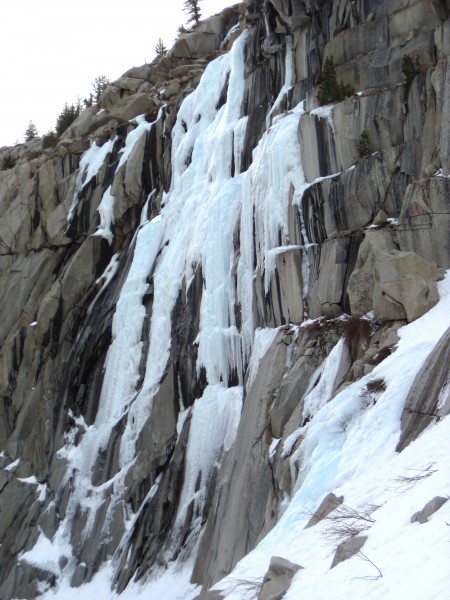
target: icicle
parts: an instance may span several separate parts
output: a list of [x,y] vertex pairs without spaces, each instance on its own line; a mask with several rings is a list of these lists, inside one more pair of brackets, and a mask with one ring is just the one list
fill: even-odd
[[97,143],[94,141],[88,150],[84,152],[80,161],[78,174],[77,176],[73,198],[67,217],[67,222],[70,223],[73,218],[73,215],[79,202],[79,196],[84,187],[95,177],[106,159],[106,158],[112,151],[115,143],[117,139],[117,135],[115,138],[107,141],[101,146],[97,146]]
[[285,70],[284,83],[271,109],[266,117],[266,127],[269,128],[272,123],[272,116],[283,100],[291,88],[294,77],[293,46],[292,48],[292,36],[288,35],[285,39],[286,50],[285,55]]

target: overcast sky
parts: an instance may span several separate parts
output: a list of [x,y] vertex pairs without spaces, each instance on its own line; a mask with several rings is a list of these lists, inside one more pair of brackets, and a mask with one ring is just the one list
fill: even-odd
[[[155,44],[160,36],[168,49],[172,46],[178,26],[187,22],[187,15],[182,10],[185,0],[76,0],[72,2],[60,2],[56,0],[2,0],[0,35],[0,147],[23,142],[25,130],[30,120],[34,122],[40,135],[53,128],[57,117],[66,102],[71,103],[90,94],[92,83],[96,76],[105,75],[111,80],[116,79],[129,68],[151,62],[155,56]],[[201,0],[202,18],[214,14],[238,0]]]

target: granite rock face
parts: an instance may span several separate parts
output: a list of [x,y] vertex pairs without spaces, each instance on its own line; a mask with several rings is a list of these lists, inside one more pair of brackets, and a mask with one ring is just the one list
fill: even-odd
[[[66,576],[76,588],[89,580],[112,558],[115,588],[121,593],[133,579],[143,580],[162,564],[196,558],[191,579],[203,587],[202,597],[221,597],[207,590],[234,567],[277,523],[284,501],[292,496],[301,465],[295,461],[303,436],[290,437],[313,418],[311,392],[315,390],[314,402],[330,403],[341,388],[365,375],[395,350],[397,328],[422,316],[438,302],[437,282],[450,264],[449,182],[450,128],[450,5],[437,0],[337,0],[254,0],[232,6],[180,37],[165,58],[131,69],[104,91],[98,106],[84,110],[52,150],[42,151],[39,140],[0,150],[0,386],[0,598],[34,598]],[[138,361],[128,395],[85,473],[72,469],[71,456],[90,435],[99,415],[108,353],[117,332],[113,321],[145,222],[161,215],[178,165],[173,164],[172,146],[182,101],[197,88],[208,64],[229,51],[242,31],[245,36],[240,127],[233,132],[230,173],[248,173],[261,141],[304,100],[287,158],[296,174],[288,186],[285,222],[278,225],[270,275],[253,247],[249,255],[248,293],[252,295],[251,332],[273,328],[273,334],[256,358],[244,349],[219,385],[241,393],[242,409],[232,442],[218,445],[210,471],[199,472],[191,502],[180,506],[197,410],[210,383],[200,360],[198,337],[205,315],[200,306],[210,293],[208,274],[199,261],[183,276],[172,308],[167,359],[156,390],[145,387],[156,284],[154,271],[149,270],[140,282],[142,321],[130,363]],[[448,414],[448,331],[432,352],[410,388],[401,420],[400,452],[427,427]],[[316,94],[324,57],[333,55],[339,79],[355,88],[356,95],[333,105],[319,108]],[[54,571],[39,567],[21,558],[42,535],[54,541],[64,534],[71,552],[61,555]],[[232,258],[228,278],[235,283],[241,277],[245,234],[256,240],[259,215],[253,209],[247,222],[241,214],[231,235]],[[243,306],[234,302],[226,343],[248,336]],[[404,56],[418,57],[420,69],[407,83],[401,68]],[[322,388],[318,373],[330,356],[335,369],[329,389]],[[133,427],[134,456],[124,465],[121,448],[129,427]],[[148,410],[134,424],[133,405],[140,394],[151,396]],[[231,83],[227,80],[214,110],[218,112],[228,103]],[[371,152],[358,156],[362,132],[367,133]],[[170,239],[155,251],[157,259],[170,249]],[[139,137],[128,155],[125,142]],[[324,513],[342,499],[333,497]],[[194,159],[189,149],[183,169]]]

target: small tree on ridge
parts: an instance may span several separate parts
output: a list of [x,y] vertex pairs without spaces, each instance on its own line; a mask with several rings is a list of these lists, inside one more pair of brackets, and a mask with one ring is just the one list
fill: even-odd
[[92,84],[94,101],[98,104],[101,95],[108,85],[109,85],[110,81],[105,75],[100,75],[95,78]]
[[189,24],[193,23],[193,27],[199,23],[201,17],[200,0],[185,0],[184,4],[183,9],[189,16],[188,21]]
[[25,131],[24,137],[26,142],[30,141],[35,138],[38,137],[38,132],[36,127],[34,123],[30,120],[30,121]]
[[167,55],[167,50],[161,37],[159,37],[157,42],[155,46],[155,50],[156,56],[159,60],[160,59]]

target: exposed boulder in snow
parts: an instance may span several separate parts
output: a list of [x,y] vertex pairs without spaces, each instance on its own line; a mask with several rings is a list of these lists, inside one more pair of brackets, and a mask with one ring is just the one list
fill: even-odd
[[262,582],[261,590],[258,595],[258,600],[281,600],[285,594],[291,583],[292,579],[296,572],[303,568],[303,567],[284,558],[276,556],[272,556],[269,568],[266,573]]
[[423,524],[427,522],[430,516],[431,516],[441,508],[449,499],[449,497],[436,496],[427,503],[421,510],[417,512],[412,515],[410,520],[412,523],[417,522]]
[[326,518],[328,514],[334,510],[344,502],[344,496],[337,497],[334,493],[330,492],[331,493],[327,494],[317,509],[311,517],[305,527],[305,529],[316,525],[321,521]]
[[331,564],[330,568],[334,568],[339,564],[349,559],[358,554],[358,553],[364,545],[368,538],[367,536],[352,536],[347,539],[340,544],[336,550],[333,560]]

